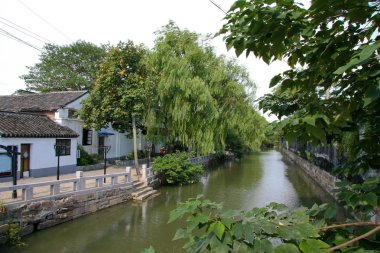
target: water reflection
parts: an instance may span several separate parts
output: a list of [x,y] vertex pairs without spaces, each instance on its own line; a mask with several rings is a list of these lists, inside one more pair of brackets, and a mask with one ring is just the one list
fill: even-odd
[[169,212],[175,208],[180,201],[184,201],[188,198],[202,194],[214,201],[224,203],[225,209],[243,209],[248,210],[256,206],[264,206],[274,201],[286,204],[292,208],[302,205],[310,206],[315,202],[332,201],[314,181],[310,180],[293,165],[285,164],[280,153],[276,151],[267,151],[246,156],[240,162],[229,162],[209,169],[202,179],[200,183],[181,187],[164,187],[160,188],[161,195],[144,203],[128,203],[119,205],[59,226],[39,232],[25,238],[29,246],[21,249],[6,247],[0,247],[0,252],[5,253],[9,252],[32,253],[42,252],[99,253],[109,252],[116,253],[140,252],[144,248],[151,245],[159,252],[182,252],[183,241],[171,242],[176,230],[181,224],[177,223],[167,224]]

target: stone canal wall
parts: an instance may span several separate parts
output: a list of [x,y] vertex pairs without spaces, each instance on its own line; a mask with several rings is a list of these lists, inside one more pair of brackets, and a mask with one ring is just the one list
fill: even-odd
[[281,154],[282,152],[284,158],[296,164],[300,167],[312,178],[328,193],[334,198],[336,199],[335,195],[333,190],[336,188],[336,183],[338,180],[337,178],[333,176],[329,173],[308,161],[302,158],[296,154],[284,148],[281,148]]
[[89,189],[82,192],[78,192],[47,197],[39,200],[34,200],[26,203],[9,205],[6,211],[0,214],[0,245],[9,240],[9,232],[10,224],[14,223],[19,230],[19,235],[24,236],[40,230],[66,222],[111,206],[130,200],[133,189],[133,184],[122,186],[114,186],[103,189]]

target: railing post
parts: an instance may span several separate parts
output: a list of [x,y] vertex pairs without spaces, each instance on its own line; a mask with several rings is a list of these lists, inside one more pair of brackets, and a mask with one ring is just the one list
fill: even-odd
[[25,198],[26,202],[27,200],[31,200],[33,197],[33,187],[31,187],[27,186],[25,189]]
[[83,176],[83,171],[76,171],[76,177],[78,180],[78,181],[77,185],[76,190],[81,190],[85,188]]
[[60,182],[56,182],[53,186],[53,195],[57,195],[60,194]]
[[125,182],[128,183],[126,182],[131,182],[132,181],[131,178],[131,167],[129,166],[127,166],[126,169]]
[[117,181],[117,176],[112,176],[111,179],[111,185],[116,185],[118,180]]
[[145,181],[147,180],[147,165],[145,164],[142,165],[142,171],[141,169],[142,173],[142,180]]
[[102,177],[104,178],[97,178],[96,181],[96,187],[98,188],[99,187],[103,187],[103,182],[106,177]]

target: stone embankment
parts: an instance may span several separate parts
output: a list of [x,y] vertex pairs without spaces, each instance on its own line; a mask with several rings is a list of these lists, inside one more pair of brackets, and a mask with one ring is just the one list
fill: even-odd
[[[0,195],[4,201],[6,198],[6,210],[3,212],[0,208],[0,244],[6,243],[9,239],[10,224],[13,223],[18,230],[21,237],[43,229],[54,226],[109,207],[134,199],[138,201],[142,201],[158,194],[154,188],[160,185],[154,174],[152,168],[148,168],[143,164],[141,172],[142,174],[139,180],[133,179],[130,166],[127,168],[125,173],[118,173],[83,177],[83,171],[77,171],[76,178],[64,179],[60,181],[50,181],[35,183],[30,183],[22,185],[0,187]],[[214,156],[203,156],[190,159],[194,163],[208,163]],[[17,199],[9,198],[14,190],[19,194]]]
[[302,158],[296,154],[286,149],[282,148],[281,151],[285,159],[292,161],[300,167],[312,178],[328,193],[334,198],[336,199],[336,197],[334,193],[334,189],[336,188],[336,183],[338,180],[337,178],[331,175],[331,174],[308,161]]
[[141,182],[132,179],[130,166],[127,168],[125,173],[121,173],[84,177],[81,171],[77,171],[77,178],[55,181],[45,182],[23,185],[0,187],[0,191],[6,191],[11,192],[15,189],[21,192],[22,197],[13,202],[7,203],[5,211],[0,213],[0,244],[6,243],[9,239],[9,234],[10,224],[14,223],[19,232],[19,236],[24,236],[40,230],[60,224],[80,217],[133,199],[132,193],[136,192],[142,185],[147,186],[156,183],[152,171],[145,166],[142,171]]

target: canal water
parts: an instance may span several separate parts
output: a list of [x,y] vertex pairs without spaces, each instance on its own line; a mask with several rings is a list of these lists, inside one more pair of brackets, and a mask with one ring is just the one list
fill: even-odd
[[180,202],[200,194],[216,202],[222,202],[225,209],[249,209],[266,205],[273,201],[286,204],[289,208],[295,208],[301,205],[310,207],[313,203],[334,202],[317,184],[294,165],[286,163],[282,160],[282,155],[277,151],[272,150],[244,156],[240,161],[227,162],[209,169],[198,184],[179,187],[163,187],[159,189],[162,195],[142,203],[128,202],[64,224],[35,233],[22,239],[29,245],[23,248],[9,247],[0,247],[0,253],[39,253],[44,252],[67,253],[137,253],[151,245],[160,253],[181,252],[184,241],[172,241],[175,232],[181,224],[177,222],[167,224],[169,213]]

